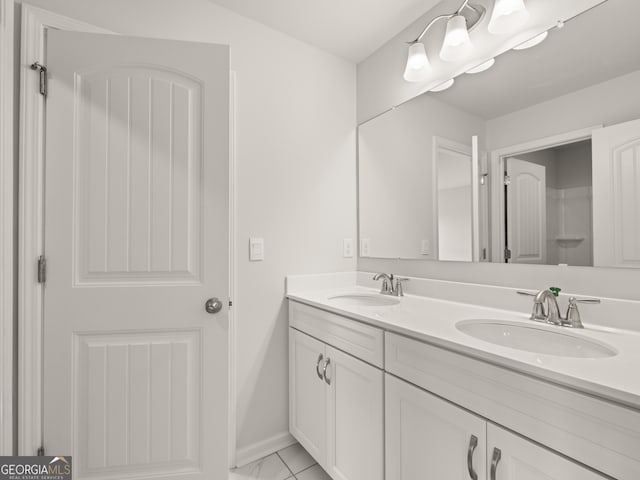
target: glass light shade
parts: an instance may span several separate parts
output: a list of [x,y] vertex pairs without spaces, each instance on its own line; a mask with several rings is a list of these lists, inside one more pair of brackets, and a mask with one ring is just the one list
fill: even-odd
[[493,34],[504,34],[513,32],[526,23],[529,18],[529,13],[524,4],[524,0],[495,0],[495,2],[488,27],[488,31]]
[[454,79],[450,79],[430,89],[429,91],[434,92],[440,92],[445,90],[449,88],[453,85],[455,80]]
[[548,35],[548,31],[546,31],[528,40],[513,48],[515,50],[522,50],[530,48],[535,46],[539,44],[543,41],[545,40]]
[[488,60],[466,71],[468,72],[465,73],[473,74],[482,72],[487,70],[492,67],[495,63],[495,60],[496,59],[492,58]]
[[425,48],[423,43],[419,42],[416,42],[409,45],[407,61],[404,73],[404,79],[409,82],[418,82],[426,80],[427,76],[431,71],[431,66],[427,57]]
[[472,46],[468,31],[465,17],[461,15],[456,15],[449,19],[447,23],[445,36],[440,54],[441,60],[450,61],[458,61],[465,57],[469,52]]

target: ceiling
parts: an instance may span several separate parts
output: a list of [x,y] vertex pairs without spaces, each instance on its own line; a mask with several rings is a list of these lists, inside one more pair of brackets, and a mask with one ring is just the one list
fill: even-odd
[[435,6],[439,0],[263,0],[209,0],[212,2],[319,48],[356,63],[362,61],[421,16]]
[[459,76],[451,89],[440,93],[429,94],[440,100],[486,119],[490,119],[555,98],[569,93],[640,69],[640,30],[637,26],[637,20],[640,16],[640,1],[610,0],[570,20],[563,29],[554,29],[543,43],[528,50],[507,52],[497,58],[495,66],[489,70],[480,74]]

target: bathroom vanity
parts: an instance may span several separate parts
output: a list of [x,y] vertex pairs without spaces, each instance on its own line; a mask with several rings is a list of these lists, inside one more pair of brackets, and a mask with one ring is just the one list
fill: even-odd
[[[290,358],[290,432],[335,480],[413,480],[425,478],[493,480],[590,480],[611,478],[629,480],[640,479],[640,382],[632,372],[640,362],[640,333],[589,324],[581,331],[530,321],[526,300],[521,312],[474,304],[437,298],[440,290],[456,291],[456,284],[412,278],[412,290],[421,294],[401,297],[381,295],[365,281],[350,284],[325,277],[328,283],[296,276],[288,278]],[[488,297],[516,294],[511,289],[499,288]],[[502,333],[493,338],[484,331],[499,328]],[[467,293],[474,287],[460,284]],[[481,340],[469,323],[486,339]],[[371,277],[358,273],[360,279]]]

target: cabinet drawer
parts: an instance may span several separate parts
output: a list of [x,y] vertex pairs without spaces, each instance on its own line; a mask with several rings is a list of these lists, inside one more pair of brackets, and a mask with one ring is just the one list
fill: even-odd
[[640,478],[640,411],[594,397],[542,380],[395,334],[387,333],[385,337],[386,371],[447,399],[520,434],[619,480],[636,480]]
[[289,301],[289,320],[291,326],[321,340],[326,343],[378,367],[383,368],[383,330],[328,312],[293,301]]

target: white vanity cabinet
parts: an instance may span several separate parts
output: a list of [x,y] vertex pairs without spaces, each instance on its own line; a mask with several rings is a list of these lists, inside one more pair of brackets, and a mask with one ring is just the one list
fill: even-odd
[[471,479],[486,480],[486,424],[485,420],[445,401],[406,382],[387,374],[385,381],[385,416],[386,478],[397,480],[438,479],[463,480]]
[[384,442],[383,432],[384,412],[383,408],[382,331],[373,327],[291,301],[290,309],[289,350],[290,432],[301,444],[335,480],[383,480]]
[[426,478],[460,480],[603,480],[606,478],[578,464],[489,422],[470,412],[404,381],[387,374],[385,383],[386,453],[386,479],[409,480]]
[[489,480],[603,480],[607,478],[594,472],[519,436],[509,432],[489,422],[487,426],[487,463],[489,471]]

